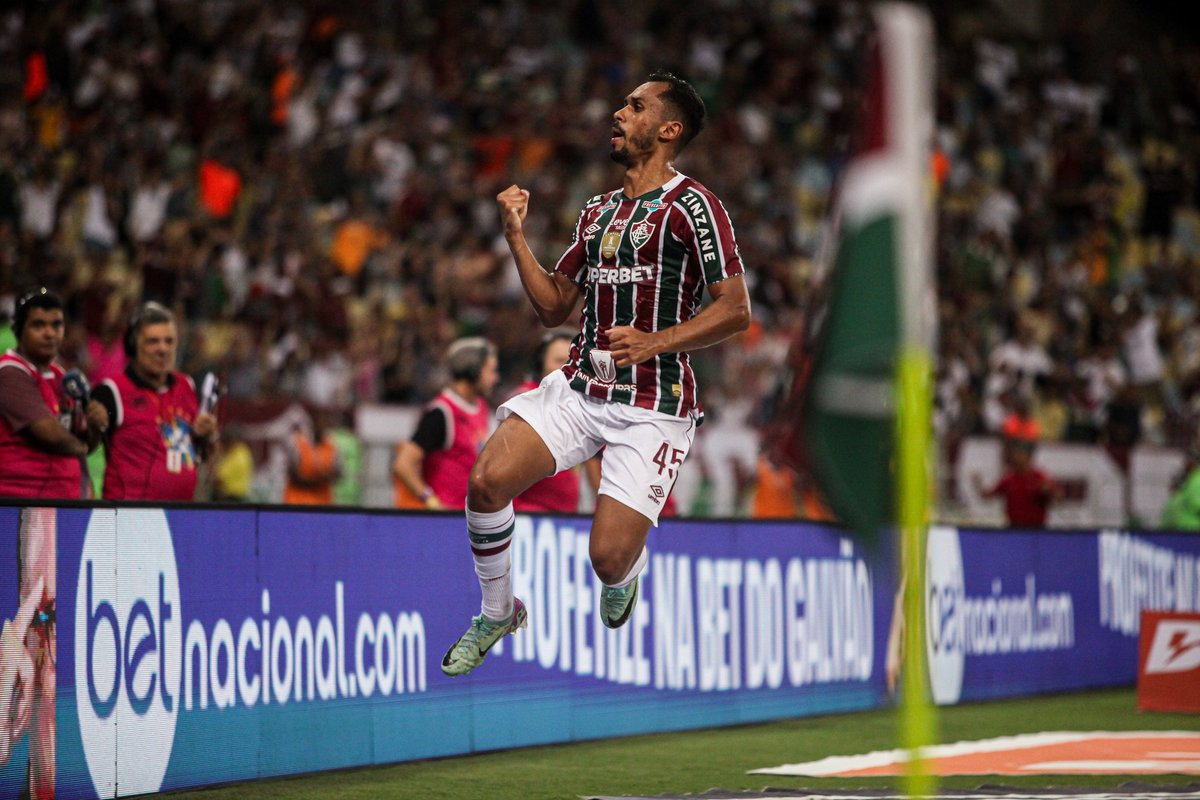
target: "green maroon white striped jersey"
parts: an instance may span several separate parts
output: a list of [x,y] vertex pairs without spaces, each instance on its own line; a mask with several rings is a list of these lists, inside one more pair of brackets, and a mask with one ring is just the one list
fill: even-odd
[[615,326],[631,326],[645,333],[662,330],[693,318],[700,308],[704,287],[744,273],[729,215],[715,195],[698,182],[680,173],[665,185],[631,200],[619,190],[591,198],[580,214],[571,245],[557,262],[555,270],[576,282],[584,297],[580,330],[571,347],[569,362],[562,368],[573,389],[600,399],[646,408],[681,417],[702,412],[688,353],[664,353],[640,364],[617,368],[608,352],[608,332]]

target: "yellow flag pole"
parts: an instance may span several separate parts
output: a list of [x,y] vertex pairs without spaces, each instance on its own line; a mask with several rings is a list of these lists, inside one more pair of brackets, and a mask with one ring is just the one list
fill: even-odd
[[936,792],[936,783],[923,754],[923,749],[935,741],[935,713],[929,699],[926,658],[926,622],[923,605],[926,532],[931,494],[929,475],[932,361],[929,353],[910,343],[901,353],[897,375],[898,419],[897,497],[899,526],[901,579],[903,584],[904,654],[902,670],[901,741],[909,756],[904,785],[908,797],[930,797]]

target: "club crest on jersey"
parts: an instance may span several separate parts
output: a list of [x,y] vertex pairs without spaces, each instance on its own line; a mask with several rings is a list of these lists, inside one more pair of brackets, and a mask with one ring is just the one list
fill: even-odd
[[601,257],[606,260],[614,258],[616,254],[620,241],[622,233],[618,230],[610,230],[604,234],[601,240],[600,251]]
[[635,248],[639,248],[649,241],[653,234],[655,224],[643,221],[634,225],[630,230],[630,238]]
[[589,354],[589,357],[595,373],[598,379],[603,382],[612,383],[616,378],[616,368],[611,352],[607,351],[592,349]]

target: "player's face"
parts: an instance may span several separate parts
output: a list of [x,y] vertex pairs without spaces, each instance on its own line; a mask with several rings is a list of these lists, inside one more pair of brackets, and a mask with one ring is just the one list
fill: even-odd
[[57,356],[64,337],[65,324],[63,311],[59,309],[45,309],[33,307],[29,309],[28,315],[22,328],[19,344],[21,353],[32,362],[39,365],[48,364]]
[[170,322],[146,324],[138,331],[135,365],[137,371],[146,379],[153,383],[161,383],[174,366],[177,346],[177,337],[175,325]]
[[614,114],[611,138],[611,158],[618,163],[628,167],[639,162],[657,148],[659,130],[663,121],[664,105],[659,95],[668,86],[660,81],[641,85],[625,98],[625,105]]
[[569,356],[570,348],[570,341],[565,339],[556,339],[548,346],[543,359],[542,368],[542,375],[543,377],[565,364]]

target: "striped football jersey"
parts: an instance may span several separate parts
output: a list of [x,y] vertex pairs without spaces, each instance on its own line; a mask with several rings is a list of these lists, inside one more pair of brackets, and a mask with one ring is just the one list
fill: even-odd
[[554,268],[579,286],[584,298],[579,335],[574,339],[564,372],[573,389],[600,399],[656,410],[676,417],[702,413],[695,378],[687,353],[663,353],[638,365],[616,367],[609,351],[609,331],[616,326],[631,326],[643,332],[659,331],[693,318],[700,308],[704,287],[744,273],[729,215],[715,195],[695,180],[680,174],[663,186],[630,200],[619,190],[591,198],[581,212],[571,243]]

